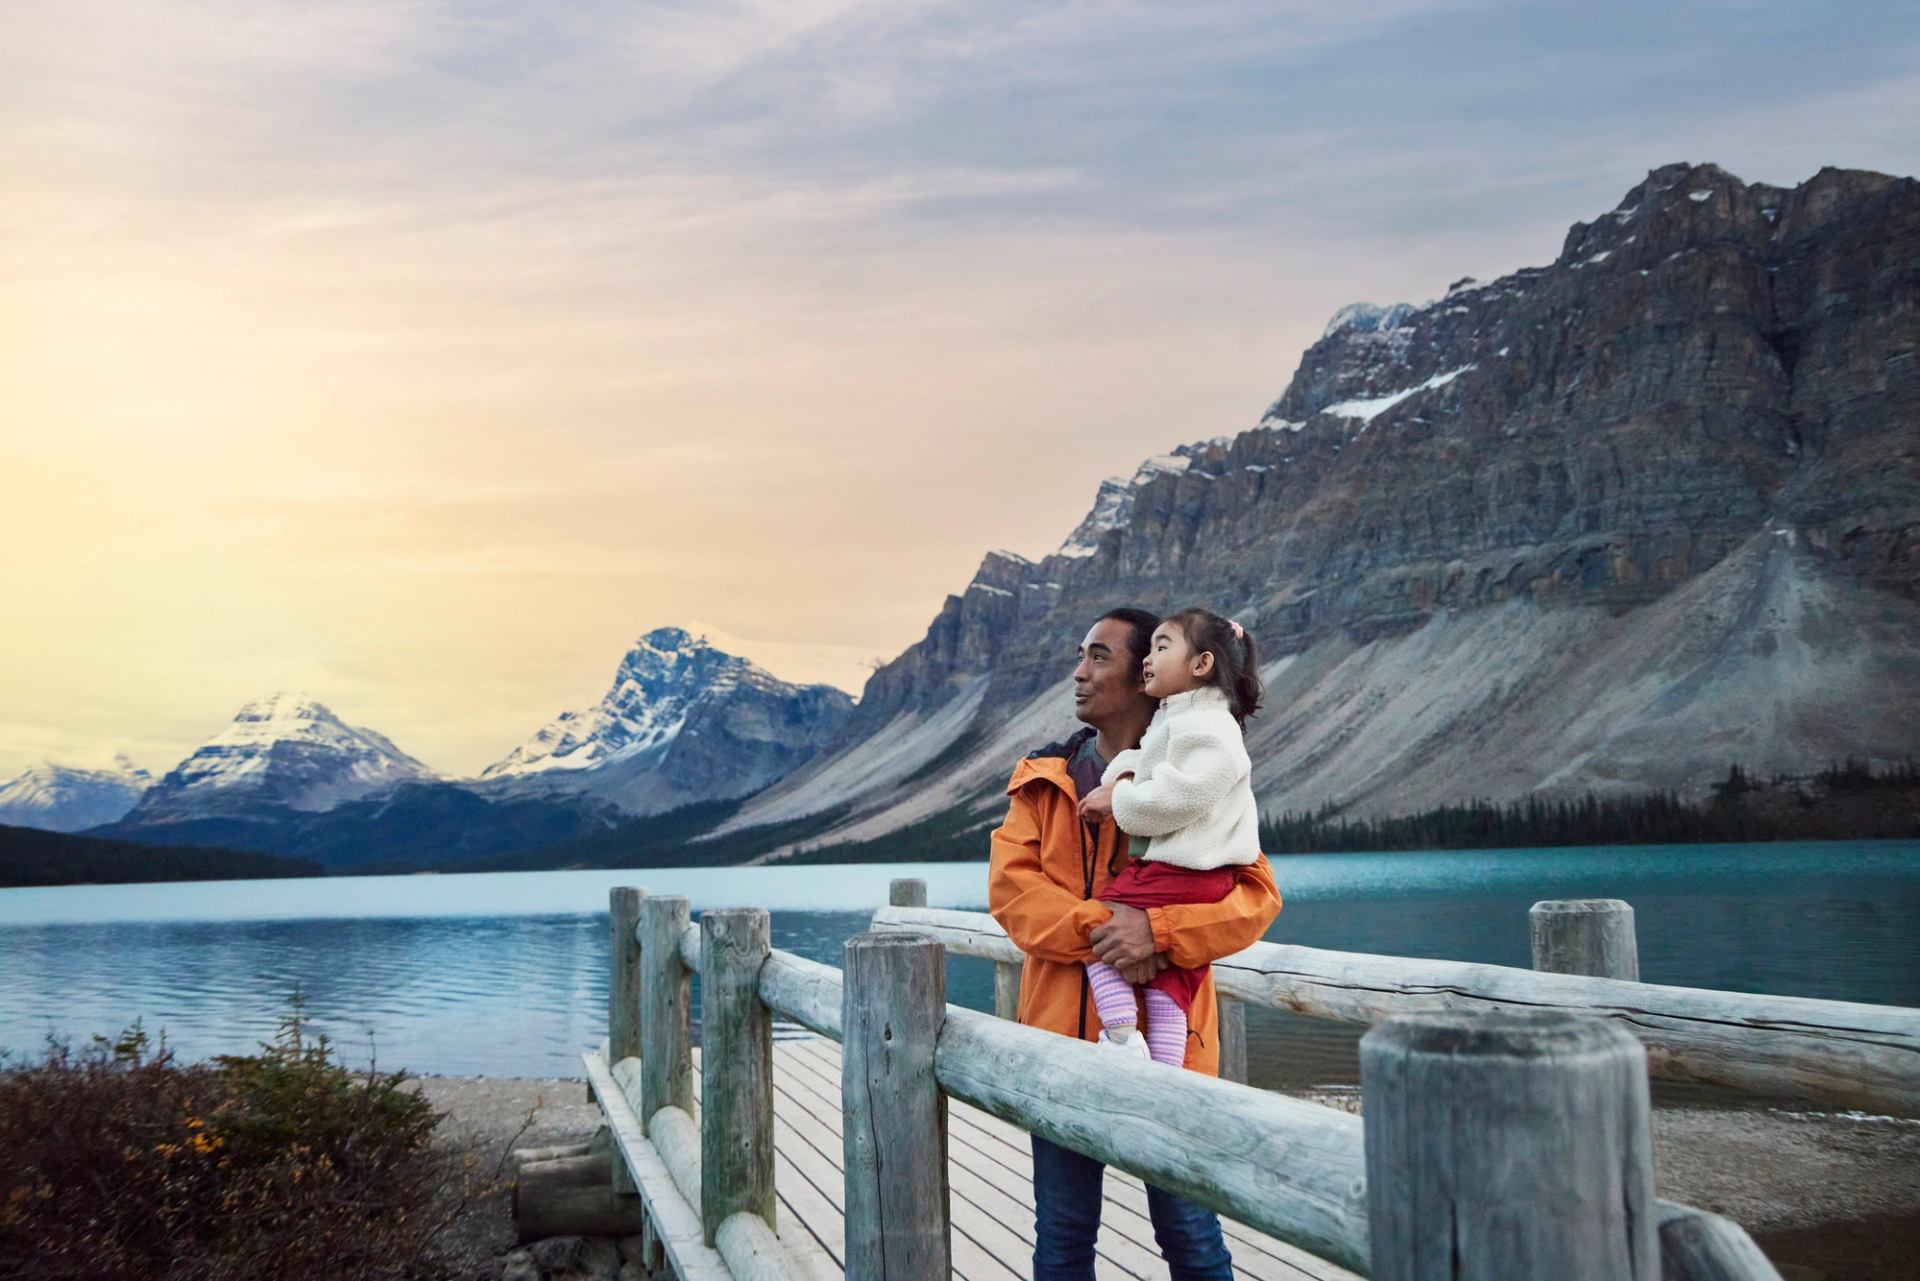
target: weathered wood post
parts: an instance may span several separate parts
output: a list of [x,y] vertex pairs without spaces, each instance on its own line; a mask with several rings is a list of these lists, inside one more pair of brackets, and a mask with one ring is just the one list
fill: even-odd
[[1639,981],[1639,970],[1633,908],[1627,903],[1618,899],[1544,900],[1530,908],[1529,919],[1533,969],[1539,971]]
[[640,934],[642,940],[640,966],[642,997],[641,1026],[641,1097],[638,1108],[644,1133],[650,1133],[652,1115],[662,1107],[678,1107],[691,1116],[693,1109],[691,1050],[690,977],[680,955],[679,941],[690,921],[690,905],[684,896],[648,896],[642,904]]
[[1391,1019],[1361,1039],[1365,1157],[1373,1281],[1497,1281],[1522,1277],[1575,1281],[1661,1281],[1645,1051],[1630,1032],[1601,1019],[1540,1010],[1521,1014],[1416,1016]]
[[[609,1066],[640,1054],[640,999],[639,970],[640,948],[635,932],[644,892],[634,887],[616,887],[609,890],[608,1061]],[[616,1153],[612,1159],[611,1187],[617,1195],[631,1195],[638,1191],[624,1160]]]
[[927,907],[927,883],[921,878],[896,878],[890,881],[889,894],[889,905],[896,907]]
[[994,1012],[997,1017],[1017,1022],[1022,976],[1022,965],[1016,962],[994,961]]
[[701,916],[702,962],[702,1014],[701,1217],[706,1244],[714,1245],[720,1225],[735,1212],[746,1211],[763,1218],[770,1232],[775,1228],[773,1097],[771,1014],[758,996],[759,973],[770,952],[769,913],[763,908],[709,909]]
[[845,1275],[849,1281],[913,1281],[950,1275],[951,1268],[947,1103],[935,1080],[935,1049],[945,1014],[945,953],[941,943],[913,934],[865,933],[846,940],[843,963],[843,1131],[845,1197]]
[[1247,1048],[1245,1028],[1245,1006],[1241,1000],[1222,994],[1218,997],[1219,1031],[1219,1077],[1245,1085],[1248,1080]]

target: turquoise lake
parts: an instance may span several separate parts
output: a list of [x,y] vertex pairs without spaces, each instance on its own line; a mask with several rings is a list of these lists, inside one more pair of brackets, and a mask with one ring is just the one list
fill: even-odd
[[[247,1050],[270,1034],[296,983],[318,1028],[334,1040],[348,1063],[439,1074],[578,1077],[580,1053],[604,1036],[607,889],[625,884],[689,897],[695,907],[757,905],[771,908],[774,945],[833,964],[899,875],[925,877],[933,906],[984,909],[984,863],[552,872],[0,889],[0,1051],[32,1058],[50,1034],[77,1041],[122,1030],[138,1018],[186,1059]],[[1528,965],[1527,908],[1539,898],[1618,897],[1634,904],[1645,981],[1920,1007],[1920,840],[1289,856],[1273,863],[1287,904],[1267,937],[1321,948]],[[1350,1084],[1356,1029],[1255,1011],[1249,1021],[1251,1074],[1257,1084]],[[991,966],[954,957],[948,997],[963,1006],[991,1008]]]

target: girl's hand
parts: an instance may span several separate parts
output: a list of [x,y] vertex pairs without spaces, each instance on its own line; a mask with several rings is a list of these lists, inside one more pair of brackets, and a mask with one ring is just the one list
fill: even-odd
[[1080,801],[1078,808],[1079,817],[1086,822],[1103,823],[1112,818],[1112,807],[1111,803],[1112,787],[1105,785],[1096,788]]
[[1171,963],[1167,954],[1163,952],[1155,954],[1137,965],[1131,966],[1115,966],[1122,977],[1130,984],[1137,987],[1147,986],[1161,971],[1170,967]]

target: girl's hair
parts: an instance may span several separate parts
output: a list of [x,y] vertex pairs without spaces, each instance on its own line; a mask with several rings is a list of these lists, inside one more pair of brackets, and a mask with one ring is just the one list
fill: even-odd
[[1251,635],[1223,616],[1202,606],[1191,606],[1168,616],[1161,621],[1179,626],[1194,653],[1211,652],[1214,656],[1214,665],[1208,680],[1226,693],[1231,713],[1244,729],[1245,721],[1261,707],[1263,688],[1259,673],[1257,648]]

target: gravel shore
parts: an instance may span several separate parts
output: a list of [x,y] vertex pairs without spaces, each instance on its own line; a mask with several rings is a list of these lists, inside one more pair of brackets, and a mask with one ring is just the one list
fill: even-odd
[[[1785,1281],[1920,1281],[1920,1122],[1846,1114],[1686,1107],[1658,1109],[1654,1122],[1660,1196],[1728,1216],[1745,1227],[1781,1269]],[[421,1077],[417,1085],[435,1109],[446,1114],[437,1136],[448,1153],[494,1168],[509,1146],[528,1147],[586,1140],[601,1123],[597,1107],[587,1101],[584,1081],[556,1079]],[[474,1201],[455,1226],[450,1250],[463,1277],[491,1277],[514,1237],[505,1191]],[[1352,1106],[1352,1095],[1318,1096],[1318,1101]]]

